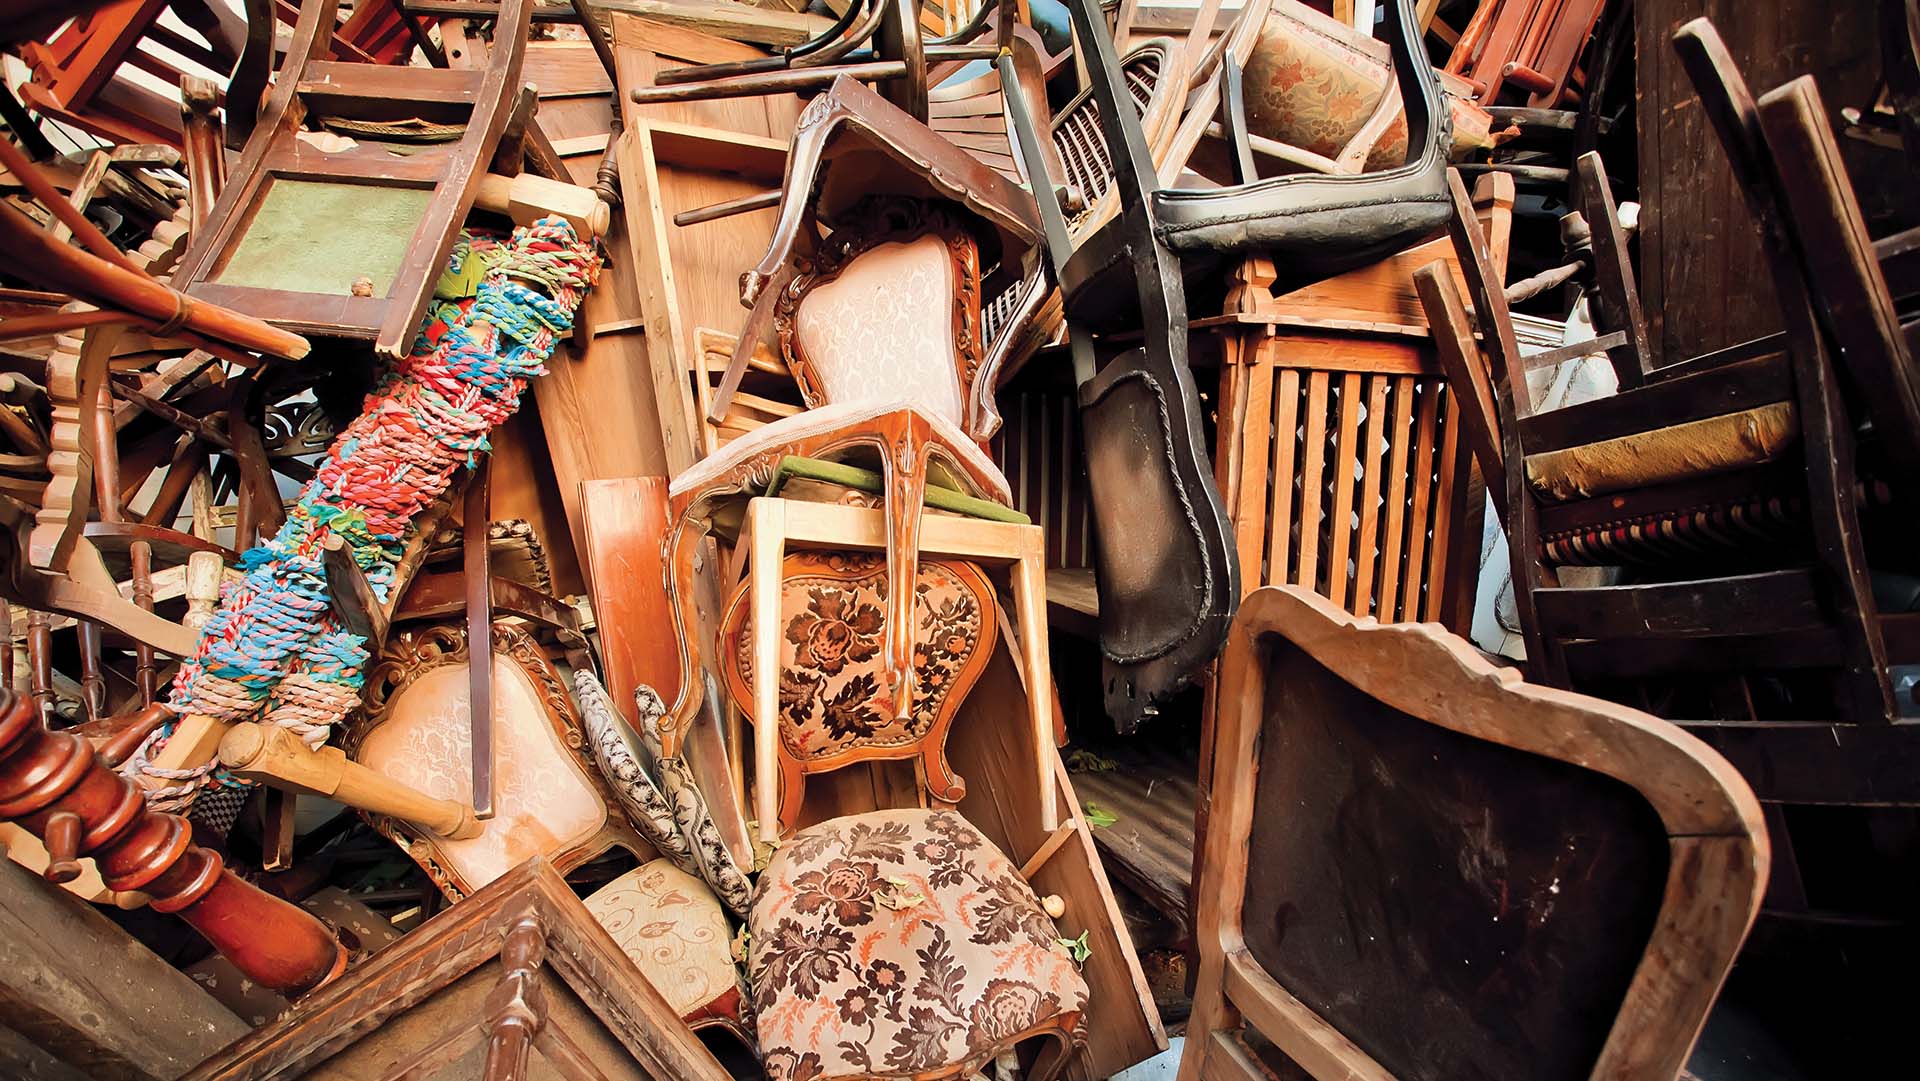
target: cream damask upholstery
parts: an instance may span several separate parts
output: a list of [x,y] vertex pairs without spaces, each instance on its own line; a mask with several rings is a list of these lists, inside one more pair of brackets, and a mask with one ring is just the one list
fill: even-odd
[[1797,413],[1791,402],[1776,403],[1621,437],[1529,456],[1525,462],[1529,482],[1545,499],[1567,501],[1732,471],[1773,461],[1799,440]]
[[956,369],[954,264],[944,239],[931,233],[910,241],[881,243],[851,259],[835,279],[814,286],[800,302],[795,314],[795,340],[819,383],[826,402],[837,404],[909,400],[919,409],[949,421],[957,428],[964,424],[963,392]]
[[707,1022],[741,1026],[745,987],[731,953],[732,933],[720,904],[706,884],[664,858],[651,861],[616,878],[584,900],[588,910],[680,1016],[697,1027]]
[[[782,843],[761,875],[751,916],[750,977],[761,1052],[770,1081],[819,1081],[873,1077],[967,1077],[1000,1052],[1034,1035],[1057,1033],[1060,1051],[1082,1041],[1087,985],[1037,898],[1008,859],[955,812],[904,808],[838,818],[800,831]],[[1032,1081],[1044,1081],[1045,1069],[1035,1069]]]

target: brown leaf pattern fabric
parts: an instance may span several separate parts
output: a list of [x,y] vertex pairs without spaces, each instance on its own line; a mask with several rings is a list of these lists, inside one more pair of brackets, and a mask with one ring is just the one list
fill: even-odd
[[[943,710],[955,709],[994,646],[992,586],[976,566],[963,562],[921,561],[918,570],[914,663],[917,695],[906,724],[899,723],[883,663],[886,566],[884,555],[846,552],[795,552],[784,559],[779,701],[784,751],[803,761],[820,760],[860,747],[909,748],[928,733]],[[753,672],[748,595],[744,582],[732,600],[721,634],[721,655],[728,658],[725,683],[736,705],[751,716]]]
[[750,974],[761,1049],[770,1081],[809,1081],[872,1075],[915,1074],[986,1061],[1022,1034],[1063,1013],[1084,1011],[1088,987],[1032,891],[1007,858],[953,810],[883,810],[836,819],[799,831],[781,846],[760,878],[751,912]]

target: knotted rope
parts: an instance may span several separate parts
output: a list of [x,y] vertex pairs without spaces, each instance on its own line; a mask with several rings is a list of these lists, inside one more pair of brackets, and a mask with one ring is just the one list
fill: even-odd
[[[317,748],[357,702],[368,655],[365,639],[344,630],[332,612],[321,553],[329,537],[339,536],[381,600],[385,600],[414,519],[447,490],[457,469],[473,467],[493,428],[516,412],[527,381],[543,372],[557,340],[570,331],[574,311],[599,274],[600,258],[592,240],[581,241],[562,218],[545,218],[503,240],[463,233],[436,288],[436,300],[410,352],[367,398],[362,413],[340,433],[273,538],[243,555],[244,579],[224,588],[219,608],[203,629],[196,650],[176,674],[168,706],[176,717],[199,713],[228,724],[259,718],[286,728]],[[209,764],[187,770],[161,770],[150,763],[175,726],[170,721],[122,768],[175,782],[148,792],[148,802],[161,810],[184,811],[208,785],[241,788],[245,783]]]

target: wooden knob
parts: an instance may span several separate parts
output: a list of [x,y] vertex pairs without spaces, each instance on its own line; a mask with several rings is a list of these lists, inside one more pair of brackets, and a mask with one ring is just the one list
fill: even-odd
[[78,815],[70,811],[59,811],[48,817],[44,827],[44,843],[50,860],[43,876],[50,882],[61,884],[77,879],[83,871],[77,858],[83,823]]

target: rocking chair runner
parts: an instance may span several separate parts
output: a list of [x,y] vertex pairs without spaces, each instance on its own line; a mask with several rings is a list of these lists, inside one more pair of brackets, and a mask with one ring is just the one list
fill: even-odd
[[1198,881],[1200,965],[1180,1079],[1275,1076],[1239,1032],[1244,1023],[1278,1050],[1293,1076],[1384,1081],[1463,1077],[1668,1081],[1678,1074],[1758,909],[1770,859],[1755,797],[1725,760],[1669,724],[1619,705],[1530,685],[1482,660],[1465,641],[1427,624],[1383,625],[1356,619],[1304,590],[1267,587],[1246,598],[1221,664],[1222,713],[1213,748],[1215,797]]

